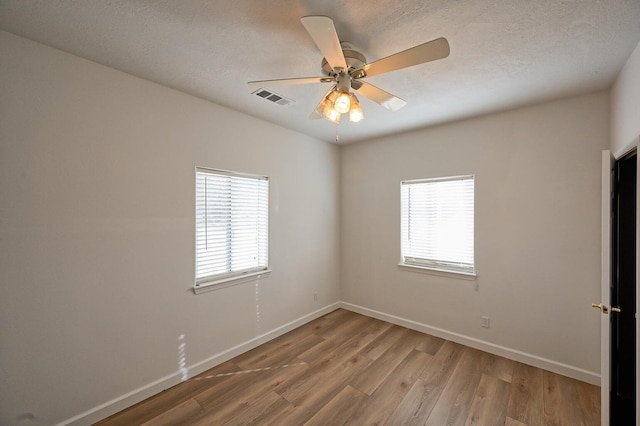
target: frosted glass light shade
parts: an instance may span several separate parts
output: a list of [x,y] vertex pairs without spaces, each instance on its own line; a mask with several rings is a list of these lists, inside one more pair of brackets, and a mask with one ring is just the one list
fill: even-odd
[[349,112],[351,104],[351,97],[349,93],[345,92],[341,92],[336,99],[334,103],[334,107],[336,111],[342,114]]

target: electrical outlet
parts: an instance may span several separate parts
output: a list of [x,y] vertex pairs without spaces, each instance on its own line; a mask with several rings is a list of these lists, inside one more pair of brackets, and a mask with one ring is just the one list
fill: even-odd
[[485,328],[489,328],[490,326],[490,318],[486,316],[481,316],[481,326]]

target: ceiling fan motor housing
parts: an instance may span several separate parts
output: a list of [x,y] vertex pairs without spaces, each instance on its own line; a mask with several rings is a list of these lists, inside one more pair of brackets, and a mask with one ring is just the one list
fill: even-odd
[[340,92],[344,92],[348,93],[351,86],[351,82],[352,78],[351,77],[347,72],[343,71],[341,71],[336,77],[336,91]]
[[[366,59],[364,55],[357,51],[349,49],[343,49],[343,52],[347,66],[346,72],[350,74],[353,71],[361,67],[366,64]],[[338,75],[338,74],[329,64],[324,57],[321,64],[323,74],[334,77]]]

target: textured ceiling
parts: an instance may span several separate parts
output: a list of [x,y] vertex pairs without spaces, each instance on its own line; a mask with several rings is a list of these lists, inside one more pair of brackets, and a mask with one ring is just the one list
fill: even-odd
[[320,75],[321,54],[298,19],[306,15],[325,15],[333,18],[340,40],[351,42],[370,62],[439,37],[447,38],[452,49],[449,58],[366,79],[367,81],[407,101],[407,106],[393,113],[366,99],[360,99],[366,117],[357,125],[344,120],[339,126],[341,144],[609,87],[640,39],[640,0],[411,0],[397,1],[383,0],[353,1],[287,0],[269,1],[247,0],[0,0],[0,29],[34,40],[76,55],[231,108],[326,141],[334,141],[337,126],[325,120],[307,119],[329,87],[323,84],[272,88],[295,102],[283,107],[250,94],[246,81]]

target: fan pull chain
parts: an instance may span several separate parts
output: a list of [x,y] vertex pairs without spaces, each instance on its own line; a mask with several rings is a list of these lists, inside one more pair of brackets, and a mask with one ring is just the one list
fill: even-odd
[[338,130],[339,126],[339,122],[336,122],[336,132],[335,141],[336,143],[339,142],[339,135]]

